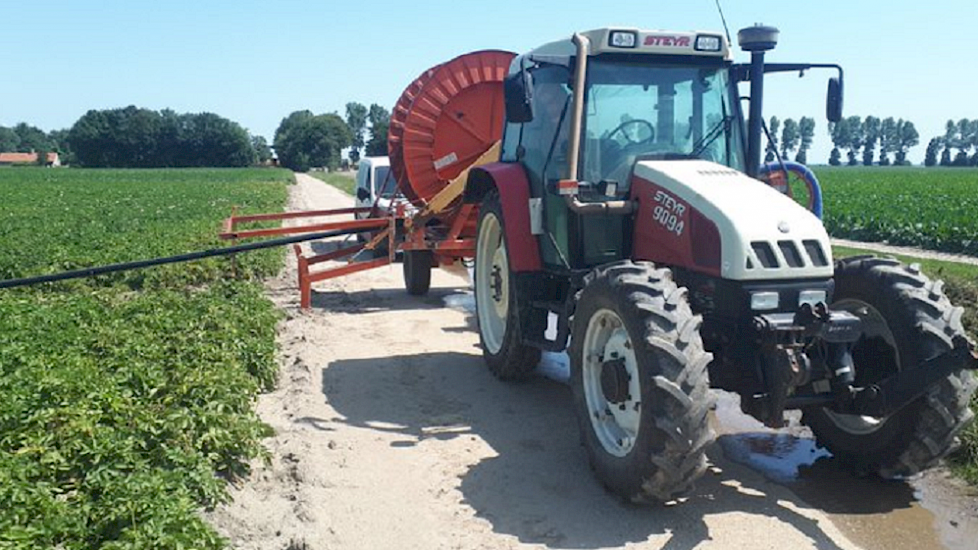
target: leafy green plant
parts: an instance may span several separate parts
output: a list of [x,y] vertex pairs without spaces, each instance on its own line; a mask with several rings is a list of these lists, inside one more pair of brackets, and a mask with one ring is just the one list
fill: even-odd
[[[279,316],[256,282],[234,279],[227,261],[181,264],[101,278],[0,293],[0,507],[0,548],[223,548],[224,542],[200,517],[196,510],[226,499],[226,479],[246,474],[248,460],[265,455],[260,441],[269,431],[252,410],[258,392],[272,388],[276,374],[275,325]],[[0,228],[11,235],[0,248],[0,275],[28,275],[178,252],[216,244],[215,231],[234,203],[252,210],[275,210],[284,203],[287,172],[258,170],[98,171],[24,169],[0,174],[0,187],[11,199],[0,205]],[[238,257],[237,272],[247,279],[274,272],[281,264],[281,251]]]
[[911,168],[839,168],[824,167],[815,170],[823,189],[825,226],[832,236],[857,240],[914,246],[941,251],[978,255],[978,180],[978,170],[958,170]]

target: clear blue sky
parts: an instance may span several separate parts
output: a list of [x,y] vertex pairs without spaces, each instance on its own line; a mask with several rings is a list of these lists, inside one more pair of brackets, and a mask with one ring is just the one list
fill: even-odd
[[[578,30],[615,25],[681,30],[722,28],[713,0],[560,2],[541,0],[479,2],[406,0],[398,2],[205,0],[59,0],[40,3],[2,0],[4,20],[0,41],[4,72],[0,85],[0,125],[9,126],[22,121],[49,130],[69,127],[87,110],[135,105],[153,109],[171,108],[179,112],[213,112],[241,123],[252,133],[271,138],[280,120],[295,109],[342,113],[348,100],[392,106],[405,85],[424,69],[462,53],[487,47],[520,52]],[[760,21],[781,28],[781,40],[770,61],[838,62],[846,69],[846,114],[904,117],[916,123],[922,142],[909,157],[919,163],[928,139],[942,133],[946,119],[978,118],[978,76],[974,59],[978,46],[974,28],[978,10],[972,0],[947,0],[940,2],[825,0],[817,2],[724,0],[723,6],[735,42],[737,29]],[[824,116],[825,72],[813,72],[803,79],[787,74],[768,78],[766,116],[817,118],[816,141],[809,160],[825,163],[830,147]],[[738,61],[748,57],[737,50]]]

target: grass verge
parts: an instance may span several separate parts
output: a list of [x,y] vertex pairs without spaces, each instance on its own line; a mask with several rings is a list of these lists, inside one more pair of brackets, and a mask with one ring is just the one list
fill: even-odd
[[[917,258],[899,255],[893,256],[906,264],[915,263],[920,264],[922,271],[933,279],[942,279],[945,283],[945,292],[953,304],[964,308],[962,323],[972,339],[978,341],[978,267],[973,265]],[[948,462],[957,473],[972,484],[978,485],[978,423],[973,423],[962,435],[962,448],[949,457]],[[868,254],[865,250],[833,246],[833,253],[836,258]],[[972,409],[978,412],[978,395],[972,399]]]
[[[239,255],[233,272],[228,261],[181,264],[91,280],[0,292],[0,506],[0,548],[205,548],[224,548],[225,542],[199,517],[198,510],[226,499],[226,479],[246,473],[248,460],[262,455],[261,439],[268,431],[252,410],[258,392],[271,387],[276,376],[275,326],[278,315],[255,278],[278,270],[283,252]],[[16,230],[18,223],[30,225],[0,246],[0,272],[4,277],[53,272],[68,267],[50,257],[70,258],[84,266],[212,246],[220,219],[228,215],[231,204],[244,204],[247,211],[281,209],[290,173],[270,170],[22,170],[0,174],[0,192],[13,199],[0,204],[0,227]]]
[[315,171],[308,174],[351,195],[355,194],[354,193],[356,182],[355,176],[353,172],[344,173],[334,172],[325,172]]

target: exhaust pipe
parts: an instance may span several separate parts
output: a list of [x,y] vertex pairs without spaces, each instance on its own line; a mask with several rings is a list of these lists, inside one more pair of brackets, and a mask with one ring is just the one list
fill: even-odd
[[635,209],[634,203],[628,200],[588,202],[581,202],[578,198],[578,170],[580,153],[581,135],[584,107],[584,92],[586,80],[587,65],[590,43],[587,37],[579,33],[574,33],[572,40],[576,47],[576,60],[574,82],[572,111],[570,125],[570,137],[568,147],[568,179],[558,182],[558,191],[562,194],[569,209],[573,212],[581,215],[598,214],[611,214],[624,215],[631,214]]

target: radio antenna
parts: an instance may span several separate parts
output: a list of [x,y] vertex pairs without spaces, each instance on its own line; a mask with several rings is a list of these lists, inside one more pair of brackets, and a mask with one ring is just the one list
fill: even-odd
[[725,17],[721,7],[720,0],[715,0],[716,5],[723,24],[728,44],[728,47],[732,47],[732,44],[729,31]]

